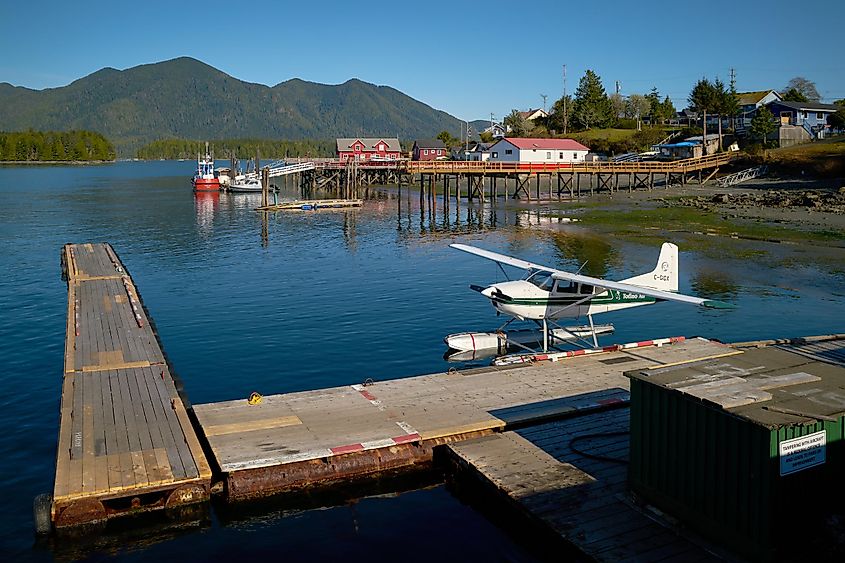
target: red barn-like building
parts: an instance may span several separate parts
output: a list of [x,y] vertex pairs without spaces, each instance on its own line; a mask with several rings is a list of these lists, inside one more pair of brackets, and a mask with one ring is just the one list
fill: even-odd
[[401,154],[401,148],[398,138],[336,138],[337,146],[337,157],[342,161],[356,160],[357,161],[373,161],[395,160],[400,158]]
[[418,140],[414,143],[412,155],[412,160],[419,161],[424,161],[448,158],[449,153],[443,141],[439,139],[431,140]]

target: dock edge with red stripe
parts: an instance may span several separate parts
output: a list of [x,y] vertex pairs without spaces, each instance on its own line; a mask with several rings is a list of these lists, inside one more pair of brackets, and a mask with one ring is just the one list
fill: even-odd
[[683,336],[677,336],[666,338],[649,340],[631,343],[611,345],[600,348],[584,349],[549,353],[533,354],[522,354],[503,356],[494,360],[493,364],[497,366],[502,366],[543,361],[558,361],[585,355],[614,352],[629,349],[654,346],[659,347],[668,344],[680,343],[687,339]]

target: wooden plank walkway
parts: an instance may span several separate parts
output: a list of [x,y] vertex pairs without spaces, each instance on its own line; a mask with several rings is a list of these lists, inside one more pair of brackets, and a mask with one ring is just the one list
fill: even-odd
[[622,174],[645,173],[688,173],[726,165],[734,155],[727,153],[720,153],[703,157],[666,161],[609,162],[605,161],[571,163],[517,162],[469,161],[406,161],[404,164],[406,172],[412,174],[476,174],[481,175],[512,174],[561,173],[579,173],[590,174],[607,173]]
[[[593,356],[582,356],[563,361],[504,368],[486,368],[279,395],[265,396],[259,404],[250,404],[247,398],[194,406],[194,412],[225,479],[228,499],[236,500],[430,462],[434,446],[493,433],[511,427],[572,412],[620,402],[629,384],[624,371],[742,353],[705,339],[694,339],[670,345],[619,351]],[[580,402],[559,402],[561,398],[580,395]]]
[[584,555],[595,561],[691,561],[714,560],[719,558],[634,505],[626,494],[629,411],[627,407],[584,414],[524,429],[448,445],[449,456],[461,476],[479,480],[485,490],[500,496],[513,508],[530,520],[548,528]]
[[63,249],[63,266],[68,284],[68,310],[61,412],[52,513],[53,522],[58,527],[103,520],[125,512],[134,512],[208,499],[211,472],[133,282],[109,244],[68,244]]

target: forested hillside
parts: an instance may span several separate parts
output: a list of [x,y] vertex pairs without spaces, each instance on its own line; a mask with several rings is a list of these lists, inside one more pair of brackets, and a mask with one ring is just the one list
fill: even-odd
[[99,132],[113,142],[120,156],[132,158],[141,146],[160,139],[222,139],[245,138],[278,139],[330,139],[355,136],[389,136],[407,140],[433,137],[445,129],[459,135],[461,121],[387,86],[378,86],[353,79],[338,85],[317,84],[297,79],[288,80],[273,87],[241,81],[197,60],[184,57],[168,61],[140,66],[121,71],[110,68],[103,69],[63,87],[37,91],[4,83],[0,84],[0,130],[19,131],[28,129],[47,130],[85,129]]

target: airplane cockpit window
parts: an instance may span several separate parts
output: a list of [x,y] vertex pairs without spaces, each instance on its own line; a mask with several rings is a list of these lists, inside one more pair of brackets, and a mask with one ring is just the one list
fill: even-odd
[[538,270],[530,273],[526,280],[542,290],[550,291],[554,281],[550,272]]
[[568,293],[573,294],[578,293],[578,284],[574,282],[569,282],[561,280],[558,283],[556,290],[559,293]]

